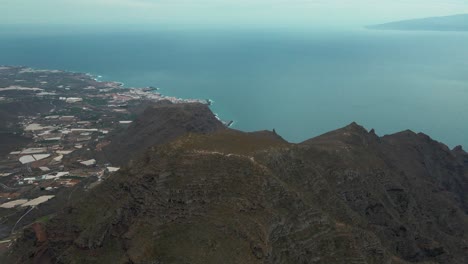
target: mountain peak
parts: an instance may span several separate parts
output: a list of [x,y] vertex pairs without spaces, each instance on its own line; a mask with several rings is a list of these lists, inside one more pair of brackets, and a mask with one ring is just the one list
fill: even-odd
[[454,147],[453,151],[455,151],[459,152],[464,151],[462,146],[461,145],[457,145],[459,146]]
[[368,146],[375,143],[378,143],[380,139],[376,134],[374,129],[368,131],[367,129],[355,122],[353,122],[348,125],[344,127],[324,134],[314,138],[308,140],[303,142],[305,144],[317,144],[321,145],[338,144],[343,144],[353,146]]
[[368,133],[367,129],[360,125],[356,122],[353,122],[351,123],[343,128],[343,129],[360,133]]

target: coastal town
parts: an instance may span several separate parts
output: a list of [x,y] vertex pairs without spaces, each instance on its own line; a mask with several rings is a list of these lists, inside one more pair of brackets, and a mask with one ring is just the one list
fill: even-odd
[[118,165],[107,163],[93,156],[109,143],[108,136],[131,125],[137,114],[142,111],[148,104],[161,102],[180,103],[197,103],[210,104],[210,100],[182,99],[161,95],[155,87],[137,88],[124,88],[121,83],[100,81],[88,74],[51,70],[37,70],[25,67],[13,67],[1,66],[0,71],[0,139],[1,146],[0,161],[0,221],[13,210],[28,212],[27,208],[33,208],[54,198],[60,190],[72,187],[91,177],[95,180],[85,188],[92,188],[120,169]]

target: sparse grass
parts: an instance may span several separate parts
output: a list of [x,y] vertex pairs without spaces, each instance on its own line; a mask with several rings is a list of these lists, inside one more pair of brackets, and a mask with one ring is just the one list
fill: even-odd
[[182,148],[187,149],[194,149],[214,151],[230,154],[248,155],[260,151],[280,147],[285,147],[291,144],[271,135],[265,136],[265,134],[247,133],[231,130],[224,130],[208,135],[199,135],[192,134],[182,138],[181,140]]
[[84,101],[84,103],[94,106],[106,106],[108,104],[108,100],[107,99],[97,98],[85,98]]
[[85,178],[87,177],[76,176],[71,175],[69,176],[63,176],[59,178],[62,179],[70,179],[83,180],[81,179]]
[[55,213],[53,214],[48,215],[38,218],[35,222],[46,224],[56,215]]

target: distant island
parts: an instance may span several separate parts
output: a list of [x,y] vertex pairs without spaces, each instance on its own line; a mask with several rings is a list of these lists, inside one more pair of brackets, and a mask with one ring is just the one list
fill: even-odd
[[418,31],[468,31],[468,14],[461,14],[459,15],[448,16],[440,17],[433,17],[418,19],[406,20],[388,23],[376,25],[366,27],[370,29],[387,30],[395,30]]

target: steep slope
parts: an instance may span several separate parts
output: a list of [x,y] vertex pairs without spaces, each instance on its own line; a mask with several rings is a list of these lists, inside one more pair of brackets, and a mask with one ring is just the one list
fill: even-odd
[[[216,132],[213,136],[187,136],[169,145],[149,151],[145,158],[99,187],[83,202],[53,219],[48,228],[48,240],[38,252],[45,252],[36,256],[36,261],[43,259],[54,259],[66,263],[143,263],[147,261],[162,263],[311,263],[312,261],[326,263],[391,263],[391,256],[380,246],[377,238],[370,233],[336,222],[325,213],[313,207],[275,176],[271,170],[255,160],[255,153],[267,152],[274,148],[281,148],[289,146],[280,139],[260,139],[254,134],[248,134],[235,131]],[[239,142],[249,142],[249,149],[240,148]],[[20,252],[24,256],[31,254]],[[24,247],[18,246],[19,252]],[[378,254],[371,254],[374,249]]]
[[[67,263],[357,263],[468,263],[468,220],[466,207],[467,177],[467,155],[460,147],[452,151],[426,136],[409,131],[381,137],[354,123],[300,144],[289,144],[273,132],[246,133],[228,129],[220,129],[210,133],[184,135],[167,144],[149,148],[142,157],[94,189],[83,199],[67,207],[45,226],[25,230],[25,234],[14,246],[7,261],[13,263],[50,262]],[[189,118],[188,123],[193,124],[196,115]],[[171,127],[186,128],[184,124]],[[163,138],[169,137],[163,130]]]
[[383,24],[371,26],[367,27],[373,29],[396,30],[412,30],[435,31],[468,31],[468,14],[462,14],[460,15],[449,16],[439,17],[434,17],[418,19],[407,20],[394,22]]
[[[376,234],[391,252],[411,262],[422,261],[436,261],[440,263],[465,263],[467,254],[466,232],[468,227],[468,221],[466,207],[466,192],[468,188],[466,165],[460,162],[456,155],[445,146],[432,140],[428,136],[407,131],[380,138],[372,131],[368,132],[363,128],[354,123],[349,126],[305,142],[306,147],[301,154],[294,153],[295,157],[300,156],[306,170],[296,171],[298,188],[308,193],[324,187],[317,187],[317,182],[327,183],[339,199],[339,205],[331,204],[326,200],[319,202],[329,208],[336,208],[337,217],[344,218],[358,215],[353,221]],[[313,184],[309,187],[302,182],[305,179],[314,179]],[[288,182],[293,180],[291,172],[282,177]],[[353,214],[346,212],[343,216],[342,201],[347,209],[351,209]],[[295,165],[282,163],[278,168],[289,168]],[[323,194],[312,199],[323,199]],[[319,155],[316,150],[324,151]]]
[[207,133],[226,128],[213,114],[207,105],[199,104],[177,104],[165,103],[151,106],[144,111],[128,128],[115,135],[110,138],[111,142],[103,151],[107,160],[119,165],[125,165],[131,160],[136,158],[144,152],[148,148],[152,146],[165,143],[187,133]]

